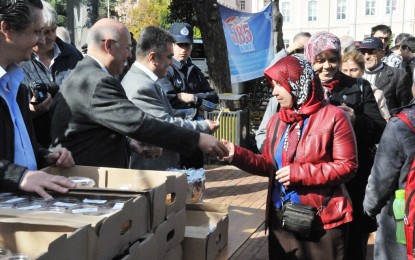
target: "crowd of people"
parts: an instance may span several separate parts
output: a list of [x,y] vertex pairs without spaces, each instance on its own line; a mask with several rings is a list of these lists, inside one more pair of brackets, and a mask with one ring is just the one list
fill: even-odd
[[[266,215],[270,259],[365,259],[369,234],[376,230],[374,259],[406,259],[406,248],[394,240],[395,228],[392,205],[395,190],[405,188],[406,174],[415,155],[415,137],[411,129],[393,114],[404,112],[415,127],[414,83],[415,53],[415,37],[405,33],[397,35],[394,47],[389,46],[392,32],[386,24],[373,27],[369,37],[358,41],[347,35],[340,37],[325,31],[313,33],[299,32],[289,47],[278,52],[264,74],[272,89],[272,95],[256,136],[260,155],[224,140],[217,140],[212,134],[220,127],[219,122],[203,118],[204,102],[219,103],[218,95],[190,57],[193,41],[193,27],[185,23],[174,23],[168,31],[156,26],[145,27],[136,40],[123,23],[105,17],[91,27],[81,53],[70,41],[57,26],[57,13],[48,2],[39,0],[6,0],[0,2],[0,122],[0,139],[0,190],[35,192],[45,198],[52,198],[49,191],[66,192],[76,184],[64,177],[50,175],[38,169],[51,165],[66,167],[79,165],[156,170],[171,168],[203,168],[205,154],[213,154],[249,173],[269,177]],[[280,220],[281,207],[289,201],[319,208],[311,235],[304,238],[282,228]],[[152,147],[164,148],[150,157],[144,151]]]
[[[269,177],[269,190],[267,200],[267,224],[269,228],[269,259],[366,259],[369,234],[376,230],[373,259],[406,259],[406,245],[397,243],[395,234],[396,230],[392,207],[395,190],[404,189],[409,168],[415,156],[415,137],[410,127],[393,115],[404,112],[413,126],[415,125],[414,84],[414,37],[406,33],[397,35],[394,46],[390,49],[391,30],[386,24],[372,27],[371,36],[358,41],[347,35],[339,37],[328,32],[319,32],[312,34],[301,32],[295,36],[291,45],[277,53],[273,61],[264,73],[273,91],[260,126],[256,133],[256,140],[261,156],[225,141],[229,151],[226,161],[250,173]],[[299,237],[283,229],[279,217],[282,205],[289,201],[309,205],[319,209],[318,226],[310,238]],[[334,110],[335,106],[347,116],[350,126],[345,127],[339,115],[326,116],[320,121],[322,110]],[[307,75],[310,65],[315,75]],[[329,203],[324,206],[323,200],[330,197]],[[333,196],[343,201],[334,203]],[[348,142],[340,139],[346,135]],[[348,136],[352,128],[353,137]],[[340,189],[345,193],[335,192]],[[336,219],[337,214],[342,215]]]

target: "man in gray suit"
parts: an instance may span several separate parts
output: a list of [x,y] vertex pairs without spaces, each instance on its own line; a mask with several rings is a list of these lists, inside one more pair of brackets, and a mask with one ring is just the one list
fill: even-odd
[[187,129],[160,120],[146,114],[128,99],[121,84],[114,76],[122,73],[128,58],[131,58],[131,38],[128,29],[122,24],[114,20],[105,18],[98,21],[90,30],[87,38],[88,50],[87,55],[75,68],[71,74],[63,84],[55,98],[52,108],[52,147],[66,147],[71,150],[76,164],[82,165],[126,168],[128,164],[129,147],[126,137],[152,144],[181,153],[192,153],[198,148],[206,152],[222,156],[227,154],[226,147],[220,143],[217,139],[210,135]]
[[411,85],[411,78],[405,71],[389,66],[382,62],[382,59],[385,55],[384,45],[380,39],[376,37],[368,37],[362,41],[358,49],[364,56],[365,62],[365,71],[363,77],[378,88],[378,89],[383,91],[389,111],[391,111],[396,108],[406,105],[412,100]]
[[[173,44],[175,40],[171,34],[161,28],[153,26],[149,26],[141,32],[137,43],[136,60],[121,82],[125,90],[127,96],[134,104],[145,112],[155,117],[182,127],[199,131],[205,133],[210,133],[216,130],[219,126],[219,122],[208,120],[204,120],[200,121],[184,119],[179,117],[175,117],[176,111],[171,105],[160,84],[171,84],[168,80],[156,82],[158,80],[166,77],[168,68],[171,64],[171,59],[173,55]],[[164,170],[170,167],[178,168],[180,158],[178,153],[168,150],[164,150],[159,158],[153,158],[134,152],[132,153],[131,158],[130,167],[135,169],[156,170]]]

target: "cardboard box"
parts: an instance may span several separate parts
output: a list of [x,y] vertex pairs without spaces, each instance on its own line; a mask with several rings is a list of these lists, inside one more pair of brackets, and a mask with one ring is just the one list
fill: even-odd
[[148,232],[153,232],[157,226],[163,222],[168,214],[179,211],[186,206],[186,196],[187,178],[185,174],[173,172],[123,169],[99,167],[80,166],[76,166],[71,168],[48,167],[43,170],[51,174],[66,176],[66,177],[75,176],[87,177],[94,180],[97,188],[88,188],[95,191],[98,188],[105,189],[108,191],[120,192],[118,191],[143,194],[149,199],[149,223]]
[[[28,217],[19,214],[22,210],[16,210],[2,209],[0,223],[0,247],[4,247],[9,249],[15,253],[21,253],[27,255],[33,259],[77,259],[84,260],[95,259],[95,254],[97,237],[93,228],[89,225],[73,222],[68,222],[60,220],[54,221],[50,221],[38,218]],[[76,250],[73,249],[75,245]]]
[[222,248],[227,244],[229,220],[228,215],[228,206],[226,205],[206,203],[200,204],[186,204],[186,218],[185,237],[183,243],[183,259],[193,260],[200,259],[214,260]]
[[[49,260],[53,259],[68,260],[87,260],[94,259],[95,250],[96,246],[96,235],[92,227],[89,225],[77,230],[69,236],[67,235],[63,235],[59,237],[50,243],[47,249],[47,252],[35,259],[39,260]],[[42,247],[38,247],[38,249]]]
[[167,216],[166,220],[157,227],[155,231],[155,236],[157,241],[157,245],[158,259],[163,259],[166,253],[177,246],[183,241],[185,232],[186,218],[186,209],[184,208],[176,213],[172,213]]
[[[147,232],[147,200],[144,196],[138,195],[131,197],[131,195],[116,195],[112,193],[102,193],[78,194],[74,191],[69,194],[71,196],[91,196],[99,194],[100,198],[115,199],[128,199],[121,210],[110,215],[95,216],[60,213],[52,213],[44,211],[38,211],[7,209],[1,210],[0,226],[1,242],[6,245],[11,245],[19,251],[28,254],[32,257],[36,257],[47,250],[49,244],[63,235],[74,233],[78,229],[90,225],[93,231],[94,236],[88,240],[84,239],[80,239],[70,242],[78,245],[74,248],[83,248],[86,244],[88,249],[87,259],[111,259],[123,252],[135,241]],[[61,245],[60,242],[55,242],[65,249],[65,245]],[[67,255],[72,255],[70,250]]]
[[151,260],[155,260],[158,258],[157,249],[157,241],[155,236],[154,233],[147,233],[146,236],[140,239],[131,246],[128,250],[128,251],[127,255],[122,258],[122,260],[146,260],[150,259]]
[[181,244],[178,245],[172,249],[171,249],[167,252],[166,253],[162,259],[163,260],[182,260],[183,258],[183,253]]

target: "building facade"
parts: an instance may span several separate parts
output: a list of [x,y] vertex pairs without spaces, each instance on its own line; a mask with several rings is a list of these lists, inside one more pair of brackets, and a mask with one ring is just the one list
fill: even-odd
[[[371,28],[379,24],[384,24],[390,26],[393,33],[393,37],[403,32],[415,35],[415,0],[279,0],[279,9],[283,16],[283,36],[285,44],[290,44],[295,34],[301,31],[306,31],[312,34],[319,31],[328,31],[340,37],[344,35],[349,35],[358,41],[370,36]],[[259,0],[218,0],[219,3],[233,9],[246,12],[258,12],[271,1]]]

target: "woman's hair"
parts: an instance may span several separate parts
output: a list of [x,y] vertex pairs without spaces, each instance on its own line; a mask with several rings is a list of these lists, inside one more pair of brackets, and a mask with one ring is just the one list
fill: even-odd
[[353,61],[360,67],[363,72],[365,68],[365,63],[364,56],[360,53],[358,51],[354,50],[347,53],[342,57],[342,61],[343,63],[349,61],[347,60],[351,60]]
[[0,0],[0,22],[3,21],[5,22],[8,28],[18,31],[21,31],[31,24],[35,22],[35,15],[34,8],[42,9],[43,7],[41,0]]

